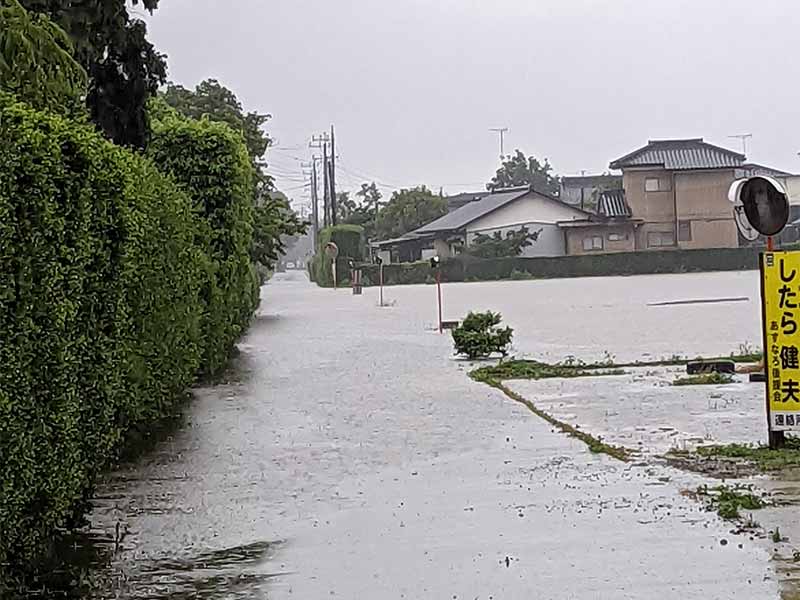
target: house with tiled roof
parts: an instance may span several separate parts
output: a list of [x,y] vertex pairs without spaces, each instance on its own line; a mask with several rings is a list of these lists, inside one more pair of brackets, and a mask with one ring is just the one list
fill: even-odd
[[739,239],[731,206],[727,196],[730,185],[734,179],[748,175],[749,167],[743,154],[705,142],[702,138],[674,140],[652,140],[646,145],[610,163],[610,169],[622,171],[624,198],[632,219],[637,219],[642,223],[636,228],[635,249],[640,250],[738,247]]
[[534,243],[523,250],[521,257],[547,257],[562,256],[566,254],[565,235],[562,224],[592,218],[591,214],[547,194],[536,191],[530,186],[515,187],[477,194],[447,214],[397,239],[383,240],[372,244],[375,249],[392,262],[400,262],[423,259],[430,255],[437,255],[444,258],[460,254],[473,244],[479,235],[494,235],[498,233],[505,236],[524,227],[537,236]]

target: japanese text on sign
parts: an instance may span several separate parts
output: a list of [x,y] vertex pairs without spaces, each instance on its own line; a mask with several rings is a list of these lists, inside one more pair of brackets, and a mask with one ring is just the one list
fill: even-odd
[[764,306],[765,367],[771,428],[775,431],[800,429],[800,252],[769,252],[762,257],[762,294]]

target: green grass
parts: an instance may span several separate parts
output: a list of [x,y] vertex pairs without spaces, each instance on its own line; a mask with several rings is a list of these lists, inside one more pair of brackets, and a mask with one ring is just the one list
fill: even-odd
[[[586,363],[572,356],[559,363],[551,364],[535,360],[519,359],[506,360],[494,366],[488,366],[481,369],[479,375],[497,378],[501,380],[518,379],[568,378],[604,375],[617,375],[624,374],[624,369],[633,368],[668,366],[680,366],[696,361],[711,361],[726,360],[738,363],[752,363],[760,361],[762,357],[761,353],[736,354],[726,357],[707,358],[699,357],[693,359],[677,356],[651,361],[641,361],[618,363],[607,353],[606,358],[598,362]],[[711,373],[702,377],[720,377],[720,381],[692,382],[686,384],[707,383],[731,383],[725,379],[726,374]]]
[[710,488],[704,485],[698,488],[696,493],[698,497],[705,498],[710,509],[715,510],[721,518],[731,520],[740,518],[740,510],[757,510],[763,508],[766,504],[762,498],[752,492],[752,486],[737,486],[733,487],[722,485]]
[[672,385],[677,386],[700,385],[715,385],[728,384],[734,381],[732,375],[725,373],[712,372],[687,377],[677,378]]
[[568,378],[606,375],[620,375],[625,373],[623,369],[617,368],[586,366],[576,362],[572,364],[564,363],[554,365],[530,360],[512,360],[502,362],[496,365],[483,367],[472,372],[473,379],[482,380],[486,378],[492,378],[500,380],[523,379]]
[[771,449],[766,446],[759,446],[743,444],[735,444],[703,446],[697,448],[693,453],[703,458],[721,458],[745,461],[756,466],[762,471],[776,471],[791,467],[800,467],[800,439],[790,437],[786,437],[785,446],[780,449]]

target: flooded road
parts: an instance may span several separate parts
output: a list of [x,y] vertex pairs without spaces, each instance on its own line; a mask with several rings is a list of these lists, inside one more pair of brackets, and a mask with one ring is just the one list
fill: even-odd
[[[436,311],[433,286],[387,288],[393,307],[377,308],[377,289],[367,289],[363,296],[313,287],[300,272],[281,275],[264,288],[260,315],[244,341],[229,382],[199,391],[187,410],[186,423],[144,459],[112,474],[99,493],[93,528],[123,539],[108,571],[108,597],[161,598],[529,598],[778,598],[778,588],[764,549],[729,535],[729,527],[679,492],[696,480],[663,467],[629,465],[589,453],[583,444],[557,433],[519,404],[465,376],[469,365],[453,359],[450,338],[432,332]],[[460,318],[470,309],[498,309],[515,330],[516,351],[558,361],[568,355],[596,359],[608,353],[624,359],[731,352],[741,343],[759,340],[757,275],[753,273],[715,274],[445,285],[445,318]],[[725,297],[751,300],[714,304],[647,306],[652,302]]]

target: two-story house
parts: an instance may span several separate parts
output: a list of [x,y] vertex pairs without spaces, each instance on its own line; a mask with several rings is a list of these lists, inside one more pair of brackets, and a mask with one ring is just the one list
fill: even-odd
[[641,219],[642,223],[636,230],[636,249],[736,247],[740,244],[728,193],[730,185],[736,178],[745,176],[748,170],[745,155],[704,142],[702,138],[695,139],[651,141],[645,146],[612,162],[609,168],[622,171],[625,197],[633,218]]

